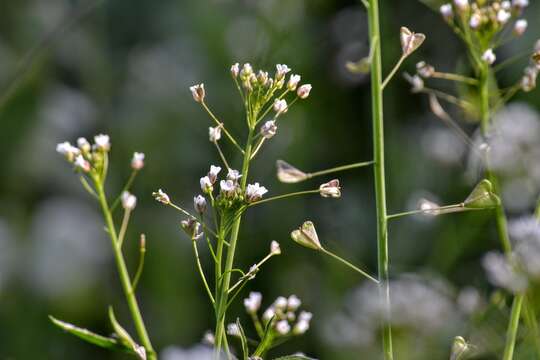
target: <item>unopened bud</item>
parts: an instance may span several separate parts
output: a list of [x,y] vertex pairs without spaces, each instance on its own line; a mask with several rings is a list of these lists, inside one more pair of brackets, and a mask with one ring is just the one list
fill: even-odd
[[287,87],[289,91],[295,91],[301,79],[300,75],[294,74],[292,74],[289,79],[288,84],[287,82]]
[[261,135],[266,139],[270,139],[271,138],[276,134],[277,130],[277,125],[276,125],[274,120],[270,120],[268,121],[267,121],[261,126],[260,131]]
[[203,102],[205,97],[205,93],[204,84],[201,83],[201,84],[194,85],[190,87],[190,90],[192,94],[193,98],[196,102],[202,103]]
[[518,19],[520,20],[517,20],[514,26],[514,33],[516,36],[520,36],[524,34],[528,26],[528,24],[527,20],[523,19]]
[[145,153],[136,152],[134,152],[131,162],[131,165],[132,169],[137,170],[141,170],[144,166]]
[[240,70],[239,65],[239,63],[236,63],[231,66],[230,71],[233,78],[237,78],[238,75]]
[[452,5],[450,4],[442,4],[440,8],[440,12],[444,19],[446,20],[450,20],[453,16],[454,15],[453,12]]
[[496,61],[496,56],[492,49],[489,49],[485,51],[482,56],[482,60],[488,64],[491,65]]
[[275,99],[273,106],[274,111],[276,112],[276,116],[280,116],[279,115],[287,112],[287,104],[286,100],[282,99]]
[[83,153],[87,153],[91,150],[91,146],[87,139],[83,137],[79,137],[77,140],[77,145],[79,148]]
[[137,200],[135,196],[127,191],[123,191],[121,196],[121,200],[122,206],[125,210],[130,211],[134,209],[136,205]]
[[272,241],[271,244],[270,249],[270,253],[273,255],[280,255],[281,253],[280,244],[276,241]]
[[110,137],[107,135],[103,134],[99,134],[94,137],[95,144],[97,149],[105,151],[109,151],[111,146],[110,141]]
[[209,138],[210,142],[216,142],[221,139],[221,126],[217,126],[215,127],[209,127]]
[[194,197],[194,207],[197,212],[201,214],[202,214],[206,211],[207,205],[206,199],[201,195],[198,195]]
[[76,168],[80,169],[84,172],[88,173],[91,169],[91,165],[90,164],[82,155],[78,155],[75,159],[74,163],[76,167]]
[[304,84],[300,86],[297,91],[297,94],[300,99],[306,99],[310,94],[310,92],[312,88],[311,84]]

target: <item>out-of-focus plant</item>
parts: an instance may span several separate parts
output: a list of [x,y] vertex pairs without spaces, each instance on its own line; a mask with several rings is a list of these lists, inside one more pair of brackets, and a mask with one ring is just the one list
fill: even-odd
[[[498,48],[521,37],[527,28],[527,21],[520,16],[528,5],[528,0],[500,1],[484,1],[454,0],[454,2],[442,5],[439,10],[445,21],[465,45],[469,62],[468,74],[460,74],[438,71],[436,67],[423,61],[417,64],[417,73],[413,76],[406,74],[406,79],[411,83],[413,93],[428,93],[431,109],[434,114],[459,135],[481,159],[486,177],[490,182],[494,196],[499,197],[501,192],[499,176],[492,166],[493,161],[491,148],[499,130],[498,124],[493,122],[494,115],[519,91],[529,92],[535,88],[537,75],[540,68],[540,48],[538,42],[534,48],[498,63],[496,52]],[[527,279],[518,272],[526,267],[519,260],[519,249],[523,250],[523,245],[513,250],[503,202],[497,202],[494,212],[498,233],[505,256],[490,252],[484,259],[484,264],[492,281],[495,285],[504,287],[514,294],[507,331],[503,359],[508,360],[513,357],[522,309],[525,322],[536,340],[537,356],[540,356],[540,348],[539,335],[535,309],[527,298]],[[472,141],[467,134],[440,104],[439,99],[457,106],[466,116],[478,121],[482,140],[479,146]],[[523,76],[506,89],[500,89],[497,82],[497,73],[508,65],[525,57],[530,57],[530,62],[524,69]],[[458,94],[454,95],[427,86],[426,81],[431,79],[441,79],[455,82],[458,86]],[[528,228],[533,242],[540,241],[540,226],[537,220],[531,220]],[[512,159],[518,163],[521,159]]]

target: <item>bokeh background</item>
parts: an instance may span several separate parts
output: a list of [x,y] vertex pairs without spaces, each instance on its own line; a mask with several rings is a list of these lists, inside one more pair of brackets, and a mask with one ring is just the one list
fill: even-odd
[[[179,229],[180,215],[152,200],[151,192],[161,187],[180,204],[190,207],[193,195],[199,192],[199,179],[218,158],[207,137],[211,121],[190,96],[189,85],[205,82],[208,102],[233,133],[243,137],[242,107],[229,73],[230,64],[239,61],[272,71],[276,63],[285,63],[314,86],[310,98],[293,106],[249,174],[275,194],[317,187],[320,179],[296,185],[279,184],[275,176],[275,160],[281,158],[307,171],[372,159],[369,84],[366,75],[352,75],[344,65],[368,54],[366,13],[357,1],[285,0],[126,1],[6,0],[0,6],[0,359],[124,359],[125,355],[108,353],[62,333],[48,322],[48,314],[105,334],[111,333],[105,310],[112,303],[121,321],[132,330],[97,204],[85,193],[70,168],[54,149],[58,142],[106,132],[113,141],[108,192],[115,195],[130,174],[129,161],[133,150],[147,153],[146,165],[132,189],[139,199],[124,248],[131,269],[136,268],[138,233],[147,235],[147,264],[138,290],[143,312],[155,345],[166,360],[198,359],[203,332],[212,328],[213,315],[195,269],[190,243]],[[315,222],[324,245],[376,273],[376,230],[372,171],[367,168],[340,174],[344,196],[339,200],[308,197],[274,202],[248,212],[241,234],[237,266],[247,268],[265,255],[272,239],[280,242],[284,254],[270,261],[247,288],[264,293],[263,308],[280,295],[296,294],[303,300],[303,308],[314,313],[311,331],[274,352],[273,356],[299,351],[321,359],[379,359],[378,326],[371,313],[377,292],[351,271],[289,241],[289,232],[308,218]],[[447,359],[453,336],[463,335],[476,345],[481,359],[497,359],[502,347],[508,315],[504,295],[491,288],[480,263],[484,252],[500,247],[490,212],[475,212],[430,218],[412,217],[393,221],[390,226],[390,248],[395,324],[395,347],[400,359]],[[391,213],[411,209],[422,196],[448,204],[463,201],[479,176],[466,145],[431,114],[425,97],[411,94],[407,83],[399,76],[385,92],[388,206]],[[400,55],[398,32],[402,24],[428,36],[425,45],[405,63],[404,70],[414,73],[414,62],[425,59],[440,69],[451,71],[463,60],[464,49],[436,12],[418,1],[381,1],[384,66],[388,70]],[[539,179],[532,186],[523,173],[509,173],[503,182],[511,220],[530,213],[538,196]],[[497,52],[501,60],[530,47],[540,35],[539,4],[533,2],[525,15],[531,25],[526,35]],[[533,129],[540,127],[538,92],[518,95],[508,117],[514,119],[526,116]],[[500,73],[502,86],[509,86],[521,76],[526,59]],[[522,332],[516,358],[532,360],[526,332]],[[231,311],[253,333],[240,301]],[[540,159],[538,150],[530,159],[529,168],[538,176]],[[460,124],[474,137],[475,122],[467,120]],[[210,267],[210,254],[202,251],[203,262]],[[522,134],[539,134],[522,126]]]

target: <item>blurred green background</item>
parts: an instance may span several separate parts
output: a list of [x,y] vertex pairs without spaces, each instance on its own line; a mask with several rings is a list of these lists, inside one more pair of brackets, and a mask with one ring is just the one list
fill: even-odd
[[[107,305],[113,304],[122,323],[132,330],[97,205],[84,191],[64,160],[55,151],[56,143],[105,132],[113,138],[108,192],[115,195],[130,173],[129,163],[133,150],[146,153],[146,165],[132,189],[139,199],[124,248],[131,270],[136,269],[138,233],[147,234],[146,266],[138,291],[143,312],[156,349],[168,349],[167,360],[198,358],[192,348],[213,325],[213,314],[196,271],[189,240],[179,231],[179,215],[155,202],[150,193],[161,187],[177,202],[191,208],[193,194],[199,193],[199,178],[219,159],[207,136],[210,119],[192,99],[188,87],[204,81],[208,102],[233,133],[244,137],[241,103],[229,73],[230,64],[243,61],[273,72],[276,63],[285,63],[314,87],[310,97],[294,106],[282,121],[277,136],[270,140],[249,175],[276,194],[316,187],[324,178],[296,185],[279,184],[275,176],[275,159],[283,159],[308,172],[372,158],[369,78],[348,73],[344,65],[368,54],[366,13],[357,1],[287,0],[123,1],[7,0],[0,3],[0,327],[0,359],[123,359],[124,355],[107,353],[63,333],[49,323],[48,314],[105,334],[111,333],[106,314]],[[376,290],[367,287],[355,273],[289,241],[289,232],[308,218],[316,223],[321,241],[332,250],[376,273],[376,230],[372,171],[367,168],[339,174],[344,196],[338,200],[313,197],[290,199],[255,208],[246,217],[239,244],[238,266],[245,269],[266,255],[271,239],[281,242],[283,254],[269,262],[247,288],[264,293],[263,308],[280,295],[298,294],[305,309],[314,313],[311,331],[276,351],[274,355],[300,351],[321,359],[379,359],[378,330],[365,324]],[[489,212],[474,212],[427,219],[420,217],[403,218],[390,223],[391,276],[397,280],[393,301],[402,316],[395,329],[397,359],[447,359],[453,336],[464,335],[474,341],[483,359],[497,359],[503,344],[508,310],[492,305],[492,291],[479,260],[487,250],[500,247]],[[477,179],[465,146],[431,114],[425,97],[410,94],[409,85],[398,75],[385,92],[388,206],[391,213],[411,209],[421,196],[447,203],[462,202]],[[415,62],[424,59],[442,70],[453,71],[465,51],[437,13],[416,0],[392,1],[381,1],[384,65],[387,72],[400,55],[399,28],[403,25],[428,36],[424,46],[405,63],[404,70],[414,73]],[[535,1],[526,13],[530,26],[528,34],[497,52],[501,59],[529,47],[540,36],[539,5]],[[506,87],[521,76],[526,60],[501,73],[501,83]],[[513,218],[532,211],[534,198],[512,204],[508,214]],[[528,104],[533,115],[540,107],[537,91],[515,98]],[[249,333],[253,333],[240,301],[231,309],[231,319],[239,315]],[[518,349],[517,358],[532,359],[525,341]],[[473,133],[475,124],[463,121],[466,132]],[[202,251],[203,262],[210,267],[210,253]],[[225,141],[225,151],[233,153]]]

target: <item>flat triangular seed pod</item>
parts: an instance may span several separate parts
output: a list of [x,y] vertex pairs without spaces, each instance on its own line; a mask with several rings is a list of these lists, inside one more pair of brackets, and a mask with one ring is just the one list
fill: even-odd
[[282,160],[276,160],[277,174],[278,180],[284,183],[295,183],[303,181],[307,179],[308,175],[302,171]]
[[299,229],[292,231],[291,237],[294,241],[303,246],[316,250],[321,250],[322,248],[317,235],[314,225],[311,221],[305,221]]
[[408,56],[421,46],[424,41],[426,37],[424,34],[411,32],[407,27],[401,27],[400,32],[400,39],[403,55],[404,56]]
[[467,208],[489,208],[497,206],[500,204],[500,200],[498,196],[493,192],[493,187],[490,181],[485,179],[476,185],[476,186],[464,202],[464,206]]

